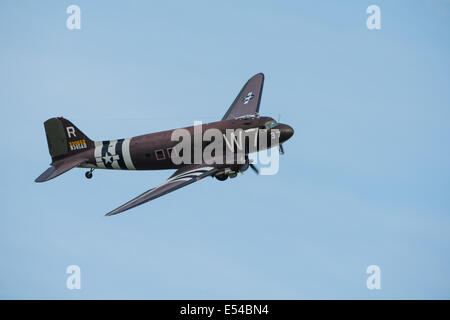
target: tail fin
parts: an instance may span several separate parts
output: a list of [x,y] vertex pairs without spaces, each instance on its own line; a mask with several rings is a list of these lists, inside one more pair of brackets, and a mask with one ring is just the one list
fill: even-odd
[[52,161],[57,161],[69,155],[73,155],[81,152],[94,146],[94,142],[89,139],[84,133],[68,120],[61,117],[48,119],[44,124],[48,146]]
[[87,136],[68,120],[61,117],[48,119],[44,124],[49,152],[52,158],[52,163],[50,168],[49,168],[34,181],[38,182],[47,181],[89,160],[89,156],[83,152],[95,146],[95,143],[87,137]]

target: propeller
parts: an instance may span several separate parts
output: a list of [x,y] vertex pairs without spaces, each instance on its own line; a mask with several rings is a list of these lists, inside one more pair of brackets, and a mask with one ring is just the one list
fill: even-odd
[[284,149],[282,144],[279,144],[279,151],[280,155],[284,155],[285,153]]
[[254,164],[250,163],[249,166],[258,176],[259,174],[259,170]]
[[254,160],[253,159],[249,159],[247,155],[246,157],[246,162],[247,162],[249,167],[258,175],[259,175],[259,169],[253,164]]
[[[283,144],[279,144],[279,153],[280,155],[284,155],[285,153],[284,149],[282,145]],[[277,123],[280,123],[281,115],[282,114],[278,114],[278,118]]]

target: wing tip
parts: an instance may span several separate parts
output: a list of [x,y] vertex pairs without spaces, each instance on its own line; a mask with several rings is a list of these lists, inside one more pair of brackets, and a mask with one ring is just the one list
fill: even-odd
[[120,210],[114,209],[116,210],[113,210],[105,214],[105,216],[111,216],[121,213],[119,212],[123,212]]
[[253,80],[255,80],[259,78],[262,80],[260,81],[264,81],[265,78],[264,73],[260,72],[261,73],[258,73],[254,75],[248,80],[246,84],[247,84]]
[[119,214],[132,208],[134,207],[125,207],[125,205],[123,205],[105,214],[105,216],[111,216]]

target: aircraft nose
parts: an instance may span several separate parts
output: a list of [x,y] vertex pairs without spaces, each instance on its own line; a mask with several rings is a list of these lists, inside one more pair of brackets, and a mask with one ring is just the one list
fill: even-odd
[[293,128],[288,125],[284,124],[281,124],[276,127],[280,130],[280,142],[282,143],[286,141],[292,137],[294,133],[294,132]]

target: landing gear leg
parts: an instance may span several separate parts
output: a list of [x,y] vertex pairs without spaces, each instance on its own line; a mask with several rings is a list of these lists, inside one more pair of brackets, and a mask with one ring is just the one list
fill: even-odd
[[85,177],[88,179],[91,179],[93,176],[92,172],[94,171],[94,168],[91,168],[90,170],[85,173]]

